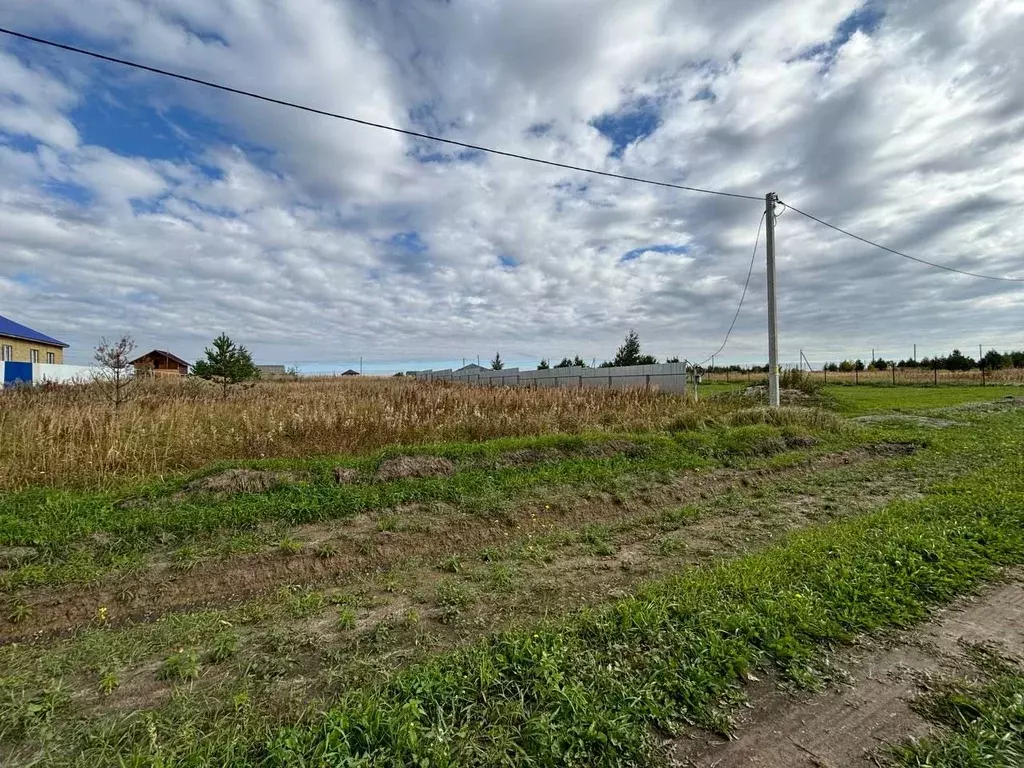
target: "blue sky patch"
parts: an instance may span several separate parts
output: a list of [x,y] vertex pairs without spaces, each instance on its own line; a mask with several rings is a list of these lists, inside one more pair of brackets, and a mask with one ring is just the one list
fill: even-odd
[[608,155],[615,158],[621,158],[626,148],[643,140],[655,132],[662,122],[658,103],[648,99],[643,99],[626,106],[617,112],[605,114],[591,121],[591,125],[612,142],[612,150]]
[[408,231],[394,234],[388,239],[387,243],[395,249],[408,254],[420,254],[424,253],[428,250],[428,246],[422,239],[419,233],[415,231]]
[[621,264],[639,259],[645,253],[651,252],[675,254],[683,254],[689,252],[689,247],[685,245],[681,245],[660,244],[640,247],[632,250],[624,254],[620,259]]
[[788,62],[804,60],[822,59],[821,72],[827,72],[831,67],[839,50],[859,31],[871,36],[877,30],[885,16],[885,11],[880,0],[869,0],[848,16],[835,28],[832,38],[826,43],[820,43],[805,50]]
[[504,268],[509,269],[513,269],[519,266],[519,262],[513,257],[507,254],[503,254],[498,257],[499,264]]
[[48,179],[41,184],[40,188],[47,193],[55,196],[83,206],[88,204],[92,201],[93,197],[90,191],[86,188],[77,184],[52,179]]

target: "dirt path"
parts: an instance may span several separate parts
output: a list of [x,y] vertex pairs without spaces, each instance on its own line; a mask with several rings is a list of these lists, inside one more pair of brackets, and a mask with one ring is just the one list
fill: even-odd
[[693,735],[672,745],[670,765],[706,768],[774,768],[781,766],[796,768],[834,768],[863,765],[885,765],[878,752],[885,744],[895,744],[929,732],[930,727],[908,704],[920,691],[920,681],[936,676],[972,674],[972,666],[964,651],[964,645],[994,645],[1007,655],[1024,659],[1024,584],[1019,580],[989,588],[981,596],[961,601],[937,614],[931,622],[907,635],[904,641],[892,646],[867,648],[842,660],[839,665],[849,676],[849,684],[800,699],[782,692],[765,683],[748,690],[750,704],[731,741],[709,740],[707,734]]

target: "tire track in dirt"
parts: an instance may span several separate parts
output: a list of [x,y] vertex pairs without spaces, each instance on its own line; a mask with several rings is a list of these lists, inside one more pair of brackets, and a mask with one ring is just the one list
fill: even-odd
[[932,727],[910,708],[910,703],[919,692],[922,679],[975,673],[964,651],[963,644],[995,645],[1008,655],[1024,660],[1024,583],[1018,580],[988,588],[981,596],[965,599],[937,612],[935,617],[894,646],[869,648],[832,665],[846,668],[850,685],[801,698],[775,690],[768,682],[751,687],[747,693],[751,706],[736,731],[734,740],[723,742],[700,731],[670,744],[669,765],[690,768],[835,768],[854,765],[885,764],[874,755],[887,744],[896,744],[928,734]]
[[594,500],[574,499],[565,509],[549,510],[541,501],[524,504],[498,522],[478,516],[462,514],[440,520],[441,527],[428,533],[376,531],[375,520],[403,510],[386,510],[319,527],[315,533],[306,525],[306,540],[336,535],[336,553],[327,558],[308,551],[288,556],[275,552],[239,556],[181,571],[164,564],[106,579],[95,584],[25,590],[18,598],[30,607],[28,616],[17,624],[0,620],[0,644],[63,634],[96,623],[101,616],[105,627],[127,622],[151,621],[167,613],[235,603],[285,585],[322,584],[348,575],[384,571],[411,557],[439,558],[509,543],[532,532],[550,531],[552,526],[571,529],[602,522],[622,522],[674,508],[696,500],[714,498],[742,486],[912,453],[914,445],[883,443],[817,457],[796,465],[773,469],[689,471],[672,481],[633,491],[627,504],[606,495]]

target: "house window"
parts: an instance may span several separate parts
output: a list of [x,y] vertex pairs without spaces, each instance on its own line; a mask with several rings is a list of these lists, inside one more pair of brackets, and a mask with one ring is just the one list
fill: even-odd
[[0,350],[0,361],[12,361],[13,357],[13,349],[11,345],[2,345],[2,350]]
[[30,353],[30,361],[33,363],[39,363],[39,350],[33,348]]
[[55,362],[55,353],[53,352],[47,352],[47,363],[50,364],[54,364]]

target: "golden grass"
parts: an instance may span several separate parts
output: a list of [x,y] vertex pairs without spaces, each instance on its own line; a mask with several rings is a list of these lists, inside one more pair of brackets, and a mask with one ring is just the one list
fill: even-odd
[[38,484],[66,487],[100,487],[127,478],[195,470],[218,460],[304,457],[320,455],[365,453],[388,445],[449,441],[477,441],[500,437],[558,433],[569,434],[592,430],[631,431],[659,429],[694,406],[682,397],[635,390],[479,388],[474,386],[418,383],[409,379],[309,379],[285,382],[263,382],[222,399],[218,389],[198,380],[154,380],[141,384],[134,399],[115,414],[94,385],[4,392],[0,399],[0,489],[15,489]]

